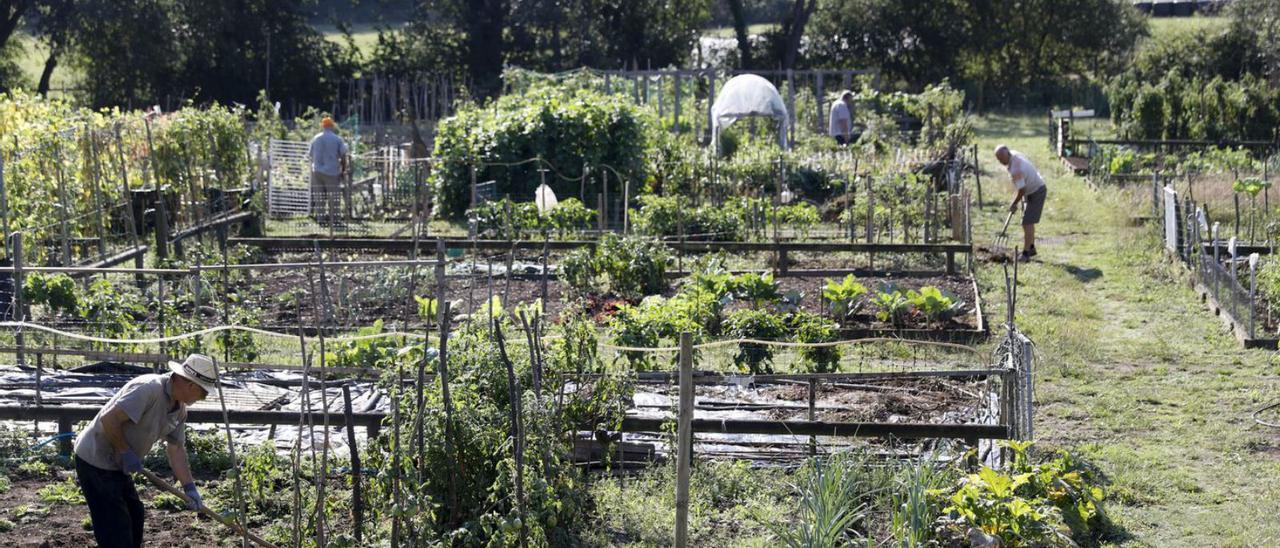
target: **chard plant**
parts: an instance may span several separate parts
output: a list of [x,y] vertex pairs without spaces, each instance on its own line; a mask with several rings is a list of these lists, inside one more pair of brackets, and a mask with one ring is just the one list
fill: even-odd
[[841,322],[847,321],[857,314],[863,306],[862,298],[868,291],[864,285],[858,282],[853,274],[849,274],[840,282],[827,280],[822,294],[833,317]]
[[898,288],[892,285],[886,285],[882,290],[878,291],[872,301],[872,305],[877,309],[876,317],[880,321],[889,323],[896,327],[904,326],[912,310],[912,304],[907,295]]

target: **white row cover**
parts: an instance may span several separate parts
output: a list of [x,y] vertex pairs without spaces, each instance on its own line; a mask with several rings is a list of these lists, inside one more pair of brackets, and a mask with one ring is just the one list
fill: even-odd
[[713,129],[712,137],[718,152],[720,131],[742,117],[763,117],[772,118],[778,121],[778,133],[779,143],[784,149],[788,147],[787,137],[788,111],[782,98],[774,85],[764,78],[753,74],[743,74],[728,80],[718,95],[711,109]]

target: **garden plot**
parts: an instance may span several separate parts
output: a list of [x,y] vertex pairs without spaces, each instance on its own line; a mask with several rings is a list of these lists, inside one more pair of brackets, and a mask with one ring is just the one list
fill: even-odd
[[[783,423],[814,421],[825,423],[937,424],[942,425],[995,424],[998,419],[993,412],[989,382],[985,379],[975,381],[937,378],[883,378],[857,381],[833,378],[819,382],[815,379],[812,400],[808,381],[801,379],[770,381],[743,376],[726,378],[727,384],[700,384],[696,390],[693,420],[729,423],[764,425],[772,421]],[[874,439],[859,443],[848,437],[815,436],[786,434],[704,432],[695,435],[694,450],[702,458],[744,459],[763,464],[805,459],[816,451],[826,453],[868,445],[878,450],[902,456],[944,446],[945,442],[920,442],[916,440]],[[627,418],[638,424],[656,420],[674,420],[678,389],[672,386],[641,385],[637,387]],[[621,437],[621,442],[633,444],[625,450],[629,453],[646,444],[650,453],[671,458],[664,438],[656,433],[628,432]]]

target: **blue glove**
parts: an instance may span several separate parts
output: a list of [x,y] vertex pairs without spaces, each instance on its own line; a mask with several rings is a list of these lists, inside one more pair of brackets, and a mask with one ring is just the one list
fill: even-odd
[[203,507],[202,499],[194,483],[183,484],[183,492],[192,500],[187,505],[188,509],[196,511]]
[[142,460],[133,450],[126,450],[120,457],[123,470],[127,473],[134,473],[141,472],[143,468]]

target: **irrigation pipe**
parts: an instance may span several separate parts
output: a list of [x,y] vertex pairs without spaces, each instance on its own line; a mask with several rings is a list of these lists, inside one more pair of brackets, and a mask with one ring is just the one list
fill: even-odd
[[[201,505],[196,512],[211,518],[229,528],[258,545],[267,548],[277,548],[275,545],[257,536],[233,521],[219,514],[206,506]],[[182,491],[149,470],[144,469],[140,472],[156,487],[181,499],[187,504],[191,504],[192,500]]]
[[1280,408],[1280,401],[1276,401],[1254,411],[1251,415],[1252,418],[1257,424],[1273,428],[1280,428],[1280,424],[1262,420],[1259,415],[1264,412],[1273,409]]

